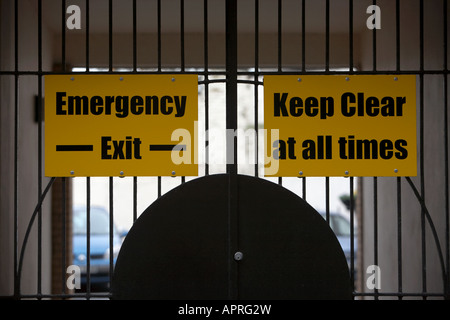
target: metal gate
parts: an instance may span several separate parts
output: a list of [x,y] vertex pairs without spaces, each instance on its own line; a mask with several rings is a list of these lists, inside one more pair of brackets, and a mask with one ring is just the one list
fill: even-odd
[[[225,144],[216,146],[208,137],[213,113],[223,112],[222,129],[236,130],[246,125],[255,130],[262,125],[263,76],[288,74],[353,75],[417,75],[418,145],[418,177],[396,178],[372,177],[347,179],[351,239],[349,263],[354,299],[405,298],[449,298],[450,245],[448,147],[448,0],[385,1],[238,0],[68,1],[15,0],[1,3],[1,54],[0,58],[1,102],[1,235],[2,239],[1,296],[16,298],[110,298],[111,292],[92,292],[91,287],[90,223],[92,186],[90,177],[85,178],[87,213],[87,287],[82,293],[68,288],[69,267],[72,263],[72,178],[45,178],[43,170],[43,137],[45,121],[42,116],[45,76],[55,74],[172,74],[198,74],[202,155],[204,162],[199,175],[225,173],[235,177],[239,172],[262,178],[262,148],[257,135],[251,167],[239,164],[239,155],[246,151],[237,146],[241,136],[227,136]],[[288,180],[295,185],[294,191],[307,201],[312,192],[322,194],[325,219],[330,222],[330,194],[334,177],[322,177],[323,189],[307,189],[309,178],[301,177],[295,179],[279,178],[273,182],[285,186]],[[117,214],[117,192],[113,184],[121,178],[109,177],[109,252],[113,251],[113,224]],[[142,177],[131,177],[132,198],[129,215],[133,221],[139,217],[138,198],[145,197],[139,186]],[[222,152],[227,160],[225,166],[211,167],[210,160],[214,152]],[[374,4],[381,10],[381,28],[370,27]],[[157,198],[164,193],[165,178],[155,176]],[[68,25],[76,12],[67,9],[72,5],[79,9],[81,25]],[[238,91],[245,86],[253,95],[243,100]],[[252,124],[240,123],[242,113],[249,113]],[[110,253],[108,276],[111,282],[114,260]],[[169,182],[185,183],[193,177],[179,177]],[[237,220],[238,210],[230,213],[230,224]],[[213,98],[224,90],[222,105]],[[379,276],[379,285],[371,286],[372,276]],[[369,266],[379,267],[380,274],[373,274]]]

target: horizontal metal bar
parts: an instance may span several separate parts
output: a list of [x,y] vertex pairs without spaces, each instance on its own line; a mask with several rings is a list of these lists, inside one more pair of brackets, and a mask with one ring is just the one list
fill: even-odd
[[225,83],[226,81],[226,79],[224,78],[222,79],[207,79],[198,81],[199,84],[203,84],[220,83]]
[[82,75],[86,74],[101,75],[105,74],[110,75],[134,75],[138,74],[143,75],[153,75],[176,74],[183,74],[208,75],[224,75],[228,74],[224,71],[204,71],[200,70],[188,71],[179,71],[175,70],[161,71],[148,71],[150,70],[140,71],[94,71],[91,69],[88,71],[56,71],[22,71],[6,70],[0,71],[0,75],[13,75],[34,76],[59,75]]
[[[112,293],[106,292],[93,292],[88,294],[87,296],[85,292],[79,292],[81,293],[63,294],[26,294],[20,295],[19,299],[20,298],[25,299],[36,299],[57,298],[80,298],[87,299],[87,297],[92,298],[108,298],[108,299],[112,297]],[[0,299],[12,299],[15,297],[11,296],[0,296]]]
[[[349,74],[354,75],[409,75],[413,74],[434,75],[446,75],[450,74],[449,70],[403,70],[399,71],[395,70],[360,71],[338,70],[323,71],[317,70],[308,70],[304,71],[298,70],[285,71],[280,72],[275,70],[273,71],[261,69],[257,72],[253,71],[238,71],[237,76],[246,75],[252,76],[259,75],[261,76],[268,75],[345,75]],[[227,75],[225,71],[174,71],[100,71],[64,72],[42,71],[0,71],[0,75],[21,75],[26,76],[37,75],[76,75],[91,74],[100,75],[104,74],[113,75],[131,75],[140,74],[144,75],[165,74],[185,74],[208,75]],[[218,80],[208,80],[214,82]]]
[[362,296],[366,297],[375,296],[379,296],[406,297],[445,297],[445,293],[440,293],[416,292],[412,293],[402,292],[383,292],[371,293],[353,292],[354,297],[355,296]]
[[[397,292],[385,292],[371,293],[357,292],[353,292],[353,296],[366,297],[378,296],[391,297],[443,297],[446,295],[444,293],[440,293],[404,292],[401,293]],[[86,298],[86,293],[74,293],[70,294],[24,294],[20,295],[20,298],[26,299],[53,298]],[[91,298],[112,298],[112,293],[108,292],[93,292],[88,296]],[[0,299],[14,299],[14,296],[0,296]]]
[[417,75],[421,74],[426,75],[444,75],[449,74],[449,70],[405,70],[399,71],[391,70],[365,71],[333,70],[327,71],[315,70],[305,71],[297,70],[293,70],[280,72],[275,70],[271,71],[266,71],[262,70],[258,72],[244,71],[239,71],[238,76],[246,75],[250,76],[261,75],[259,76],[270,75],[350,75],[412,75],[416,74]]
[[238,84],[240,83],[247,84],[259,85],[263,85],[264,84],[263,81],[251,80],[237,80]]

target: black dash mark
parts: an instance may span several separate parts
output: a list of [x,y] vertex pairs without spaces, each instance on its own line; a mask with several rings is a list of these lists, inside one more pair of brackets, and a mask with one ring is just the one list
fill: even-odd
[[93,151],[93,145],[56,145],[56,151]]
[[160,144],[156,145],[150,145],[150,151],[177,151],[186,150],[186,145],[177,145],[163,144]]

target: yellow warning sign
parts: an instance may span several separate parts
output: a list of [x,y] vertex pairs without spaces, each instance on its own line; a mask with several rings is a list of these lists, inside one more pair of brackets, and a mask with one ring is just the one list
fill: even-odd
[[45,176],[197,176],[198,172],[196,144],[190,141],[190,137],[196,137],[196,125],[198,118],[198,75],[51,75],[45,76]]
[[417,176],[416,125],[416,75],[274,75],[264,77],[264,126],[267,131],[265,142],[266,149],[265,176]]

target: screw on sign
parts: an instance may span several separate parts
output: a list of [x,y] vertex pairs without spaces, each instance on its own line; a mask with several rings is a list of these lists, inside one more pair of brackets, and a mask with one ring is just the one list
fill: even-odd
[[243,253],[238,251],[238,253],[237,251],[234,255],[234,259],[237,261],[239,261],[243,259]]

